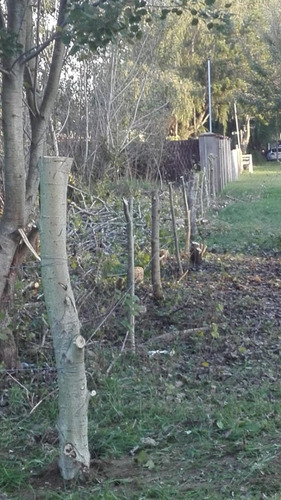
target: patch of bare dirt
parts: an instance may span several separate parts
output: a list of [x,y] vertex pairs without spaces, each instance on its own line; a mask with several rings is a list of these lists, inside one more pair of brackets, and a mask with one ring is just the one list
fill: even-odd
[[[146,484],[150,481],[155,479],[158,474],[154,471],[150,471],[137,464],[138,463],[130,455],[112,460],[99,460],[95,459],[91,460],[90,470],[86,473],[78,480],[65,484],[61,476],[57,461],[53,462],[36,474],[32,476],[30,483],[34,491],[32,499],[39,500],[45,498],[46,490],[50,493],[54,491],[58,492],[67,489],[71,490],[75,483],[75,489],[79,488],[79,486],[88,488],[92,485],[99,484],[109,481],[114,489],[123,488],[127,486],[135,490],[141,487],[141,484]],[[30,499],[31,492],[22,492],[22,499]]]

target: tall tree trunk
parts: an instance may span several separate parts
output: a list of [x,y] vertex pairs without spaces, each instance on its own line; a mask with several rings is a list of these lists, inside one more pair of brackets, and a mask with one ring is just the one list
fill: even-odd
[[[2,63],[4,67],[13,65],[13,71],[5,72],[2,77],[2,119],[4,146],[4,177],[5,185],[4,189],[5,195],[4,211],[0,223],[0,297],[2,297],[13,259],[15,250],[20,238],[17,229],[23,227],[24,221],[25,193],[25,164],[23,134],[23,102],[22,98],[24,67],[13,57],[9,58],[3,58]],[[26,23],[25,9],[27,9],[27,2],[23,1],[21,4],[17,3],[8,11],[8,28],[18,34],[19,42],[24,42]]]
[[[4,73],[2,77],[2,119],[4,146],[4,171],[5,191],[4,210],[0,222],[0,301],[3,297],[2,310],[9,306],[4,299],[5,292],[8,288],[10,275],[14,273],[15,262],[14,257],[20,238],[18,231],[24,224],[25,190],[25,164],[23,140],[23,103],[22,99],[23,81],[23,66],[13,58],[1,60],[4,67],[13,64],[13,71]],[[8,14],[8,27],[18,33],[19,43],[23,42],[26,24],[25,11],[27,7],[27,2],[23,0],[20,4],[12,5]],[[17,351],[12,330],[7,330],[6,336],[0,340],[0,362],[4,362],[7,368],[14,368],[17,363]],[[1,319],[0,328],[4,326]]]
[[[22,56],[11,50],[8,56],[2,56],[2,112],[4,147],[4,211],[0,221],[0,307],[3,311],[7,306],[7,299],[13,299],[13,294],[6,295],[6,291],[10,289],[10,283],[15,277],[16,270],[19,263],[18,254],[18,247],[20,240],[19,228],[23,228],[27,223],[34,208],[38,192],[39,177],[38,166],[39,161],[42,156],[46,129],[56,97],[65,51],[65,47],[60,38],[55,39],[51,64],[45,89],[41,102],[37,102],[37,75],[32,60],[25,59],[25,55],[33,51],[35,46],[33,32],[32,6],[30,0],[16,0],[7,2],[7,19],[3,12],[0,4],[0,28],[15,34],[17,41],[22,47]],[[8,336],[0,341],[0,362],[3,362],[8,369],[17,365],[17,354],[12,332]],[[24,149],[24,142],[23,95],[25,87],[31,126],[30,151],[27,164]],[[61,0],[58,18],[58,25],[63,24],[67,0]]]
[[89,396],[85,372],[84,356],[85,340],[80,334],[80,324],[70,281],[67,261],[66,244],[66,221],[67,183],[72,161],[68,158],[46,158],[40,169],[40,189],[41,211],[40,223],[42,275],[45,300],[54,346],[58,376],[59,398],[59,411],[58,426],[60,441],[60,453],[59,464],[63,478],[67,480],[75,478],[81,469],[89,467],[90,457],[88,446],[88,419],[87,415]]

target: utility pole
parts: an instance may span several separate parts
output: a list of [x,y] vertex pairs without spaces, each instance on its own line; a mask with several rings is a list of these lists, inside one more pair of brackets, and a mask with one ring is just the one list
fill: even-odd
[[211,70],[210,59],[210,55],[208,58],[208,92],[209,110],[209,132],[212,133],[212,112],[211,93]]
[[234,110],[235,116],[236,130],[238,146],[239,149],[241,149],[240,140],[239,127],[238,123],[237,110],[236,102],[234,102]]

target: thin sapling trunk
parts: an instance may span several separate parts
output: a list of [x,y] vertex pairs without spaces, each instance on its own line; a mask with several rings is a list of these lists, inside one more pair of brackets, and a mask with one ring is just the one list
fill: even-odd
[[127,291],[129,298],[128,318],[129,328],[129,336],[131,347],[132,352],[135,352],[135,287],[135,283],[134,270],[135,266],[134,259],[134,241],[133,218],[133,199],[131,196],[129,202],[123,198],[123,204],[124,212],[127,224],[127,239],[128,257],[127,280]]
[[185,252],[184,252],[188,260],[190,259],[190,250],[191,230],[191,221],[190,212],[189,208],[187,195],[186,188],[183,175],[181,178],[182,188],[184,205],[185,215],[185,226],[186,230],[185,247]]
[[158,300],[161,300],[163,297],[163,293],[161,280],[160,261],[160,256],[159,233],[159,218],[160,214],[159,205],[159,194],[157,190],[152,192],[152,206],[151,210],[152,220],[151,248],[151,273],[153,292],[154,297]]
[[192,180],[189,184],[189,204],[191,212],[190,214],[191,226],[191,239],[192,241],[195,237],[197,233],[197,203],[199,187],[199,173],[194,173],[193,176]]
[[177,229],[176,225],[176,221],[174,205],[173,196],[172,183],[169,183],[169,187],[170,207],[172,220],[172,224],[174,237],[175,249],[176,257],[178,265],[179,273],[181,276],[183,273],[182,264],[181,262],[179,246]]

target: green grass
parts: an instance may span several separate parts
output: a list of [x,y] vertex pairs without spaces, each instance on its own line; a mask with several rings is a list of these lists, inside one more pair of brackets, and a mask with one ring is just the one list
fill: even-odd
[[281,221],[280,200],[281,178],[281,165],[267,163],[254,168],[254,174],[243,173],[237,182],[229,184],[220,196],[220,198],[226,206],[220,211],[215,210],[211,215],[211,225],[207,228],[206,235],[209,246],[220,251],[243,252],[248,251],[255,252],[272,250],[281,251]]
[[[274,253],[281,250],[279,240],[281,224],[281,171],[279,166],[267,164],[255,168],[253,175],[243,174],[237,182],[227,187],[220,197],[220,209],[209,215],[210,224],[201,233],[210,248],[216,248],[217,254],[209,255],[201,272],[193,272],[183,284],[170,282],[165,291],[166,297],[162,304],[148,303],[148,318],[143,331],[137,332],[140,337],[148,332],[159,335],[171,327],[181,329],[189,320],[196,326],[210,323],[217,326],[208,332],[195,332],[183,341],[178,339],[155,348],[167,349],[169,353],[149,358],[146,347],[135,356],[124,354],[119,359],[120,345],[110,346],[109,342],[94,345],[96,362],[87,364],[89,386],[98,393],[89,403],[89,443],[93,461],[89,480],[65,485],[54,472],[45,473],[58,455],[57,446],[46,438],[46,430],[54,431],[57,411],[57,397],[55,380],[45,380],[44,375],[18,374],[18,383],[10,377],[1,379],[1,388],[9,404],[0,408],[1,429],[0,438],[0,493],[6,493],[10,500],[87,500],[230,500],[234,498],[240,500],[281,500],[281,439],[280,328],[278,317],[278,283],[274,270],[268,278],[257,256],[275,258]],[[255,255],[254,272],[257,277],[251,289],[245,271],[252,264],[250,256]],[[155,446],[146,446],[142,441],[151,438]],[[276,292],[276,303],[270,302],[271,291]],[[115,363],[109,375],[105,372],[114,359]],[[180,308],[176,313],[169,313],[175,306]],[[273,262],[277,270],[281,263],[277,260]]]
[[[97,399],[92,402],[89,412],[90,420],[90,444],[92,455],[107,460],[128,457],[131,449],[140,444],[143,437],[152,437],[157,446],[145,449],[145,460],[138,463],[138,453],[133,461],[137,478],[126,478],[126,468],[120,468],[120,474],[101,484],[79,487],[79,491],[71,491],[67,488],[61,492],[45,493],[42,498],[87,499],[124,499],[154,498],[179,500],[183,498],[229,499],[234,491],[236,498],[255,498],[255,494],[281,491],[277,482],[272,480],[278,471],[281,451],[281,384],[257,383],[255,375],[251,373],[250,387],[242,389],[240,383],[247,374],[242,366],[239,373],[229,379],[226,385],[210,378],[196,384],[191,371],[184,385],[177,384],[178,379],[175,369],[176,362],[169,360],[161,366],[151,366],[149,372],[137,363],[134,368],[124,361],[115,365],[114,375],[101,381]],[[55,457],[55,448],[50,446],[42,450],[42,444],[32,441],[37,433],[43,432],[47,416],[53,424],[52,418],[54,401],[45,402],[35,417],[25,418],[17,429],[12,426],[16,424],[15,414],[10,421],[4,419],[4,425],[15,432],[5,437],[5,448],[8,444],[14,448],[5,461],[1,462],[0,491],[9,493],[18,492],[14,498],[21,498],[20,492],[29,480],[30,471],[40,468]],[[153,466],[148,482],[146,464],[148,460],[152,460]],[[44,415],[42,426],[38,424]],[[256,384],[251,389],[251,381]],[[270,476],[270,486],[266,481]]]

